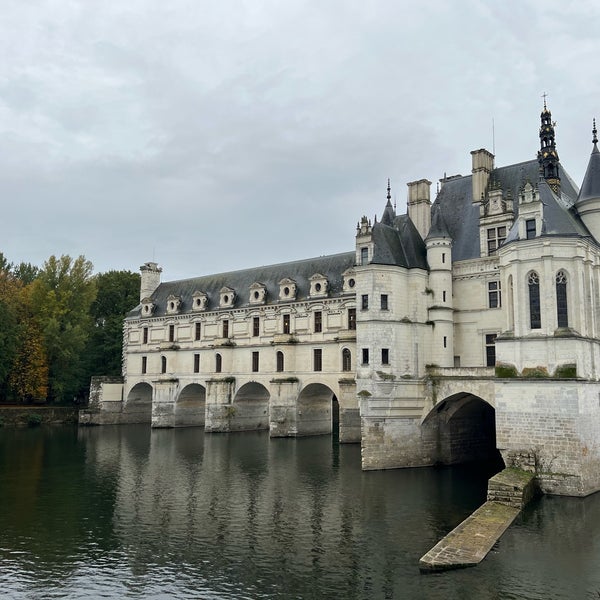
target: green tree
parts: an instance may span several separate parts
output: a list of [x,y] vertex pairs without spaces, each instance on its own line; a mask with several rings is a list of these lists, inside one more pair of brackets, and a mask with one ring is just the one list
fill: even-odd
[[59,258],[52,256],[46,261],[38,276],[31,285],[31,299],[33,312],[43,336],[49,371],[48,386],[48,396],[51,401],[66,401],[81,393],[85,385],[85,363],[83,352],[92,329],[92,319],[90,313],[90,307],[96,296],[96,286],[92,274],[92,263],[81,256],[74,260],[69,255],[64,255]]
[[88,376],[97,375],[121,375],[121,369],[123,334],[123,322],[125,315],[139,303],[140,275],[129,271],[110,271],[95,276],[97,295],[90,310],[94,325],[87,346],[85,354],[88,360]]
[[39,273],[39,268],[36,266],[29,263],[21,262],[20,264],[13,267],[12,270],[14,276],[25,284],[29,284],[33,282],[37,277]]
[[7,394],[8,380],[18,348],[18,336],[19,332],[18,319],[18,299],[21,286],[20,282],[16,281],[9,273],[0,267],[0,399],[6,400]]

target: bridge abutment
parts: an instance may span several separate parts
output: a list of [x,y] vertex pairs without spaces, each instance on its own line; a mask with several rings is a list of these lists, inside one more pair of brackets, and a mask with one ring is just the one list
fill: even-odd
[[206,394],[206,410],[205,431],[210,432],[230,432],[230,427],[231,419],[234,413],[233,401],[235,381],[232,377],[224,379],[215,379],[207,381]]

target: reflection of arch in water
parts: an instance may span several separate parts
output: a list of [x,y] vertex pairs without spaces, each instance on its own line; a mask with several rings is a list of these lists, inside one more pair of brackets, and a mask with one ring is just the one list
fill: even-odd
[[297,404],[297,435],[301,436],[329,434],[333,432],[339,434],[339,405],[337,397],[334,393],[327,385],[319,383],[311,383],[302,389],[298,397]]
[[240,387],[234,398],[230,413],[230,420],[229,425],[230,431],[264,430],[269,428],[269,407],[270,393],[262,384],[255,382],[248,382]]
[[133,386],[129,392],[125,403],[123,407],[123,421],[131,423],[150,423],[152,415],[152,403],[153,389],[151,385],[144,382],[140,382]]
[[180,393],[175,403],[174,412],[174,425],[177,427],[185,427],[204,426],[205,422],[206,392],[205,387],[199,384],[193,383],[184,387]]
[[496,444],[495,410],[490,404],[478,396],[463,391],[449,396],[437,404],[424,420],[422,424],[424,438],[435,445],[436,462],[444,464],[454,464],[474,461],[493,460],[498,459],[499,455]]

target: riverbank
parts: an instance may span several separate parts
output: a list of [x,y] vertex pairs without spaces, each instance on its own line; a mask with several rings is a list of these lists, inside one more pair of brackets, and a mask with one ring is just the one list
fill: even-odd
[[0,426],[7,427],[22,427],[42,425],[71,424],[77,424],[79,407],[63,406],[29,405],[0,405]]

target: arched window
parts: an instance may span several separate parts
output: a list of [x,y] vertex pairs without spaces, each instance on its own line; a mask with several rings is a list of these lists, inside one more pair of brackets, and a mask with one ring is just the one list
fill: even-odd
[[215,357],[215,372],[220,373],[222,370],[222,358],[221,354],[217,353]]
[[531,272],[528,276],[529,299],[530,317],[530,329],[541,329],[540,296],[539,275],[535,272]]
[[347,372],[351,371],[351,352],[348,348],[344,348],[342,352],[342,371]]
[[161,373],[166,373],[167,369],[167,358],[164,356],[162,356],[161,359]]
[[567,274],[561,270],[556,274],[556,290],[557,312],[557,324],[559,328],[568,327],[568,314],[567,291]]
[[277,372],[283,372],[284,370],[284,356],[283,352],[279,351],[278,351],[276,355],[276,368]]

